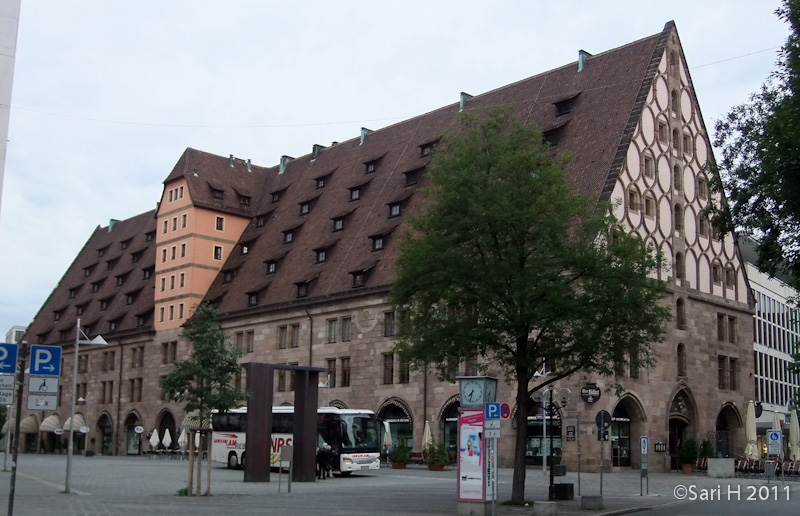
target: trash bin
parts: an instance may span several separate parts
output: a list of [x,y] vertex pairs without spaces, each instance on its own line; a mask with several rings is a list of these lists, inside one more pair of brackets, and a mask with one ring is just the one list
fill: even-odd
[[557,483],[549,488],[549,500],[570,500],[574,499],[574,484],[570,483]]

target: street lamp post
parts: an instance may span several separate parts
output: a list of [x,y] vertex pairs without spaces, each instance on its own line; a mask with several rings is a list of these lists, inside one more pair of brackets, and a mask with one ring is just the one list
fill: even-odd
[[[550,433],[549,450],[550,465],[549,484],[549,493],[548,500],[555,500],[554,492],[553,449],[553,431],[552,427],[555,410],[566,407],[570,396],[571,392],[568,388],[554,389],[551,385],[546,388],[549,394],[549,404],[546,412],[549,416]],[[557,396],[561,398],[555,403],[553,397],[556,390],[558,391]]]
[[90,340],[81,329],[80,320],[78,317],[76,325],[76,333],[74,355],[74,364],[72,382],[71,409],[70,414],[66,472],[65,489],[65,493],[71,493],[71,463],[73,451],[74,435],[74,425],[76,402],[77,375],[79,363],[78,360],[79,344],[98,345],[106,345],[108,344],[101,335],[97,335],[94,339]]

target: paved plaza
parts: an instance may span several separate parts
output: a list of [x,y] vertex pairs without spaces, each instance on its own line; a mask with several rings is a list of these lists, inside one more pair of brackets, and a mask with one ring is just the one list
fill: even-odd
[[[187,461],[135,457],[75,457],[72,466],[72,495],[63,494],[66,471],[66,455],[19,455],[14,513],[21,516],[58,515],[185,515],[268,514],[308,516],[315,515],[456,515],[456,471],[432,472],[420,467],[398,470],[387,468],[372,472],[308,483],[293,483],[292,492],[288,494],[285,473],[279,490],[278,476],[273,472],[271,483],[243,483],[243,471],[234,471],[215,465],[212,471],[212,496],[199,498],[176,496],[177,491],[186,486]],[[766,485],[765,479],[723,480],[677,474],[651,474],[649,484],[649,495],[641,496],[639,471],[626,471],[603,475],[603,497],[605,509],[594,514],[605,514],[677,503],[673,490],[679,485],[694,485],[698,488],[734,485]],[[541,470],[528,468],[525,498],[543,501],[547,498],[548,479]],[[570,473],[556,481],[574,483],[576,500],[558,502],[559,514],[593,514],[580,509],[577,473]],[[580,492],[584,495],[600,494],[600,474],[585,474],[580,475]],[[499,470],[499,501],[510,499],[512,470]],[[509,507],[498,504],[495,511],[498,516],[532,514],[532,508]],[[0,473],[0,494],[7,505],[11,472]],[[800,482],[787,482],[793,500],[800,497]]]

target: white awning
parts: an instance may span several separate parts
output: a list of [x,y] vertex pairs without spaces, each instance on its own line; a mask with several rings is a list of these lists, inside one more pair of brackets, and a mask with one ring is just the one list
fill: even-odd
[[56,429],[61,427],[61,422],[60,417],[56,414],[52,414],[44,419],[39,427],[39,432],[52,432]]
[[[85,420],[83,414],[78,413],[73,417],[75,417],[73,425],[73,430],[78,431],[82,426],[86,426]],[[68,432],[70,430],[70,426],[71,418],[67,418],[62,427],[64,431]]]
[[20,433],[33,434],[38,433],[39,429],[39,424],[36,416],[31,414],[22,420],[20,424]]
[[211,428],[210,420],[206,418],[201,421],[198,415],[198,411],[192,411],[187,413],[180,427],[190,430],[205,430]]

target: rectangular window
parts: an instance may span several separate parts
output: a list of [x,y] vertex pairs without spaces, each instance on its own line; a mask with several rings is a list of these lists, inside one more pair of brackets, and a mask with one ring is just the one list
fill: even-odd
[[726,383],[727,385],[726,378],[727,372],[726,357],[722,356],[718,356],[718,389],[726,389]]
[[398,381],[402,384],[410,382],[410,363],[408,360],[401,358],[399,365],[399,376]]
[[389,216],[390,218],[400,216],[401,212],[401,206],[398,202],[397,204],[394,204],[390,205],[390,209]]
[[286,390],[286,371],[284,370],[278,370],[277,381],[278,384],[277,387],[278,392],[285,392]]
[[215,225],[216,230],[220,231],[224,231],[224,218],[222,217],[217,216],[216,218]]
[[394,336],[396,331],[395,322],[394,311],[384,312],[384,336],[387,337]]
[[291,347],[294,348],[298,347],[299,343],[299,334],[300,326],[299,324],[295,324],[291,326]]
[[383,249],[384,245],[384,241],[382,236],[375,236],[377,237],[373,237],[373,250],[379,250]]
[[654,162],[653,158],[649,156],[644,156],[644,175],[649,178],[653,178],[655,174],[655,169]]
[[360,189],[358,188],[352,188],[350,194],[350,200],[353,201],[358,200],[360,197]]
[[[289,374],[289,390],[294,392],[295,388],[295,382],[296,374],[294,371],[290,371]],[[290,365],[298,365],[297,361],[289,364]]]
[[327,329],[328,333],[327,342],[330,343],[335,343],[337,340],[337,319],[329,319],[327,322]]
[[383,384],[391,384],[395,382],[393,382],[394,366],[394,353],[383,353]]
[[280,326],[279,329],[279,337],[278,341],[279,349],[286,349],[287,345],[287,326]]
[[668,143],[668,130],[667,126],[663,122],[659,122],[657,132],[658,140],[663,143]]
[[343,218],[338,218],[333,220],[333,231],[335,232],[343,230],[344,220]]
[[163,222],[163,226],[162,233],[165,234],[168,232],[168,220],[164,220]]
[[478,361],[476,357],[471,357],[466,360],[465,367],[465,376],[478,376]]
[[173,217],[172,222],[172,230],[175,231],[177,230],[177,217]]
[[181,287],[181,288],[185,286],[185,273],[180,273],[179,278],[179,287]]
[[222,260],[223,252],[223,248],[220,246],[214,246],[214,260]]
[[325,362],[327,362],[327,368],[328,378],[327,380],[329,388],[336,388],[336,359],[329,359]]
[[350,358],[341,358],[341,387],[350,387]]
[[89,359],[88,355],[79,355],[78,360],[78,373],[87,373],[88,371],[88,367]]
[[243,348],[244,336],[243,332],[236,332],[234,336],[234,349],[239,352],[243,352]]
[[169,320],[174,320],[174,305],[169,305]]
[[188,223],[188,216],[187,214],[183,214],[182,217],[182,222],[181,224],[182,228],[186,228]]
[[254,330],[250,330],[246,332],[245,336],[246,352],[251,354],[254,350]]
[[728,335],[727,333],[728,342],[732,343],[736,343],[737,339],[737,318],[729,315],[728,320]]
[[170,290],[174,290],[175,288],[175,275],[170,275]]
[[717,339],[721,341],[726,341],[726,315],[717,313]]
[[163,306],[159,308],[159,320],[160,322],[164,322],[165,318],[165,309]]
[[186,256],[186,244],[182,242],[181,247],[180,257],[183,258]]
[[341,340],[344,342],[351,340],[351,317],[343,317],[341,320]]
[[737,363],[738,363],[737,359],[733,358],[728,358],[728,368],[729,372],[728,377],[728,388],[731,390],[737,390],[738,384]]
[[162,254],[161,259],[162,263],[165,263],[167,260],[167,249],[165,248],[162,249]]

